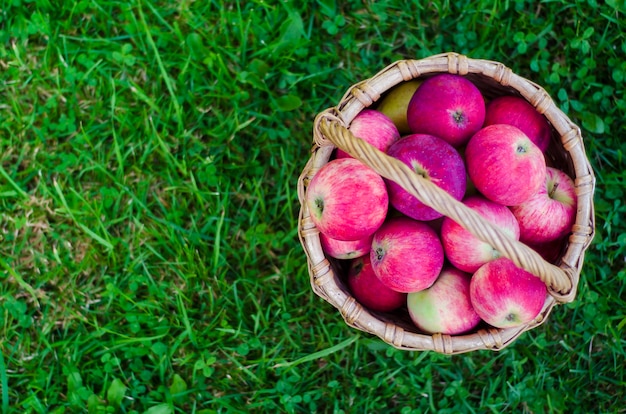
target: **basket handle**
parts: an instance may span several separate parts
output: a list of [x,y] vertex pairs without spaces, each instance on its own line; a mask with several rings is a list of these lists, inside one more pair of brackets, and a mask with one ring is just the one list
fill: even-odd
[[566,271],[545,261],[538,253],[524,244],[510,237],[475,211],[457,200],[445,191],[412,170],[409,166],[379,150],[365,141],[357,138],[344,126],[340,120],[328,112],[320,114],[315,122],[317,130],[333,144],[368,166],[385,178],[392,180],[425,204],[457,222],[479,239],[489,244],[518,266],[537,276],[545,283],[553,297],[559,302],[567,302],[573,288],[572,280]]

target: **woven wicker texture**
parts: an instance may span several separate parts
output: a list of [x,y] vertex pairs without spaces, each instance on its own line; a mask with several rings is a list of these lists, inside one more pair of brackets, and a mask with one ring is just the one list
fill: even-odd
[[[447,354],[453,354],[483,349],[500,350],[512,343],[520,334],[543,323],[555,305],[574,300],[585,253],[594,235],[593,193],[595,186],[595,178],[586,155],[580,129],[558,108],[545,90],[538,85],[514,73],[502,63],[492,61],[472,59],[455,53],[447,53],[419,60],[406,60],[395,62],[371,78],[352,86],[337,105],[318,114],[314,122],[312,155],[306,164],[298,181],[298,193],[301,205],[298,229],[300,240],[306,254],[311,285],[314,292],[339,310],[346,323],[355,328],[375,335],[396,348],[411,350],[430,350]],[[402,312],[388,313],[373,312],[363,307],[352,297],[341,276],[346,273],[340,262],[326,257],[321,247],[318,231],[312,221],[304,200],[308,183],[318,170],[329,161],[334,148],[340,148],[367,165],[384,177],[394,181],[429,206],[459,223],[478,238],[489,243],[519,266],[533,273],[545,283],[550,294],[537,318],[519,327],[506,329],[482,328],[472,333],[461,335],[424,334],[420,332]],[[412,171],[409,167],[378,150],[364,141],[354,137],[347,128],[358,113],[365,108],[374,107],[384,93],[401,82],[445,72],[467,76],[488,99],[502,95],[515,95],[523,97],[548,119],[553,128],[553,138],[546,154],[549,163],[574,177],[577,198],[577,215],[571,234],[556,266],[548,263],[536,252],[522,243],[512,239],[472,210],[429,181]]]

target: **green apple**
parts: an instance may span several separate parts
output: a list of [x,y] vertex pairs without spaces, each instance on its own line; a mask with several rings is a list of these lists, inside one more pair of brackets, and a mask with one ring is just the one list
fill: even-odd
[[407,134],[411,132],[407,122],[407,110],[409,102],[417,89],[421,83],[421,80],[414,79],[414,80],[403,82],[392,88],[382,99],[377,109],[388,117],[393,121],[401,135]]

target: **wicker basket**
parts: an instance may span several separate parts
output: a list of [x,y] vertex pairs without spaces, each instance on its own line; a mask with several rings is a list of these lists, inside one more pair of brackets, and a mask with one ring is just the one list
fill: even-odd
[[[318,114],[314,123],[312,155],[303,170],[298,182],[298,193],[301,206],[298,228],[301,243],[307,256],[311,287],[316,294],[339,310],[348,325],[379,337],[385,342],[399,349],[424,351],[431,350],[446,354],[456,354],[481,349],[500,350],[512,343],[522,333],[543,323],[556,304],[574,301],[585,252],[594,236],[593,194],[595,186],[595,178],[586,154],[580,130],[556,105],[544,89],[516,74],[499,62],[473,59],[454,53],[446,53],[419,60],[401,60],[390,65],[371,78],[352,86],[337,105]],[[336,146],[360,160],[386,178],[396,182],[423,202],[456,221],[480,239],[486,241],[519,266],[538,276],[548,287],[549,294],[539,315],[531,322],[515,328],[499,329],[481,326],[474,332],[462,335],[424,334],[411,323],[406,310],[389,313],[374,312],[360,305],[351,295],[345,284],[345,268],[340,261],[325,256],[320,243],[319,232],[312,221],[304,200],[308,183],[318,170],[330,160]],[[384,154],[362,140],[355,138],[346,128],[360,111],[369,107],[373,108],[384,93],[401,82],[445,72],[467,76],[481,91],[488,100],[501,95],[517,95],[523,97],[548,119],[553,128],[553,137],[546,154],[547,161],[574,178],[578,200],[577,216],[570,235],[555,266],[549,263],[533,250],[522,243],[511,239],[472,210],[417,174],[404,164]]]

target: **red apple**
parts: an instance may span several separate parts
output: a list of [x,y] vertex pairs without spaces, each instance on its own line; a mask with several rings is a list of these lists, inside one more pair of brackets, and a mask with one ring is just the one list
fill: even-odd
[[456,147],[460,146],[466,143],[474,133],[478,131],[483,125],[485,117],[485,101],[479,89],[468,79],[460,75],[443,73],[436,75],[423,81],[412,97],[407,110],[407,118],[408,124],[413,133],[418,133],[434,135],[439,137]]
[[508,206],[518,205],[523,203],[536,193],[545,182],[546,172],[546,162],[542,151],[520,130],[516,127],[504,124],[498,124],[485,127],[478,131],[470,140],[465,151],[465,155],[468,173],[474,185],[479,192],[492,201]]
[[481,319],[471,305],[470,294],[470,281],[471,275],[449,266],[444,268],[439,276],[432,286],[424,290],[407,294],[407,304],[410,318],[418,328],[427,333],[439,333],[452,335],[465,333],[472,330],[480,323]]
[[348,285],[355,299],[365,307],[372,310],[386,312],[394,310],[403,306],[406,302],[406,293],[398,292],[388,288],[378,279],[373,270],[369,255],[367,255],[353,260],[348,272]]
[[380,281],[389,288],[397,291],[407,293],[426,289],[435,281],[443,266],[444,258],[443,248],[435,231],[426,224],[406,217],[398,217],[387,220],[374,235],[370,256],[373,269]]
[[331,257],[339,259],[354,259],[365,255],[369,255],[373,234],[365,238],[357,240],[341,240],[333,239],[322,233],[320,233],[320,240],[323,251]]
[[[446,256],[452,265],[463,271],[473,273],[481,266],[489,261],[499,258],[501,254],[488,243],[482,241],[474,236],[467,230],[449,217],[444,217],[441,231],[441,238]],[[520,233],[519,225],[512,212],[507,207],[489,200],[479,195],[466,198],[463,202],[466,206],[476,211],[485,219],[496,226],[513,239],[518,240]]]
[[517,127],[528,136],[530,140],[538,146],[543,152],[547,149],[550,142],[552,131],[551,127],[547,119],[540,113],[526,100],[517,96],[508,95],[495,98],[487,104],[484,126],[496,124],[507,124]]
[[[376,110],[368,109],[363,109],[352,121],[348,128],[352,133],[356,137],[364,140],[381,151],[386,152],[388,147],[394,142],[400,138],[400,135],[397,128],[391,119],[384,114]],[[336,158],[352,158],[349,154],[338,148],[336,154]]]
[[311,219],[319,231],[331,238],[339,240],[361,240],[373,234],[385,220],[388,209],[388,195],[385,183],[381,176],[359,161],[352,158],[345,158],[331,161],[321,167],[311,180],[305,195],[307,205],[310,211]]
[[555,168],[548,167],[545,181],[536,194],[522,204],[510,208],[519,222],[520,230],[520,240],[527,243],[544,243],[558,239],[570,233],[575,220],[577,208],[577,199],[574,181],[564,172]]
[[[462,200],[466,187],[466,174],[464,162],[456,149],[442,139],[431,135],[421,134],[411,134],[400,139],[389,147],[388,154],[409,166],[418,174],[430,180],[458,200]],[[441,213],[425,205],[418,199],[406,191],[399,184],[387,179],[390,202],[393,207],[407,216],[417,220],[427,221],[442,217]]]
[[489,324],[497,328],[505,328],[518,326],[532,321],[540,312],[546,300],[547,289],[544,283],[536,276],[518,267],[510,260],[506,258],[500,258],[483,265],[474,273],[470,282],[470,297],[472,305],[480,317]]

